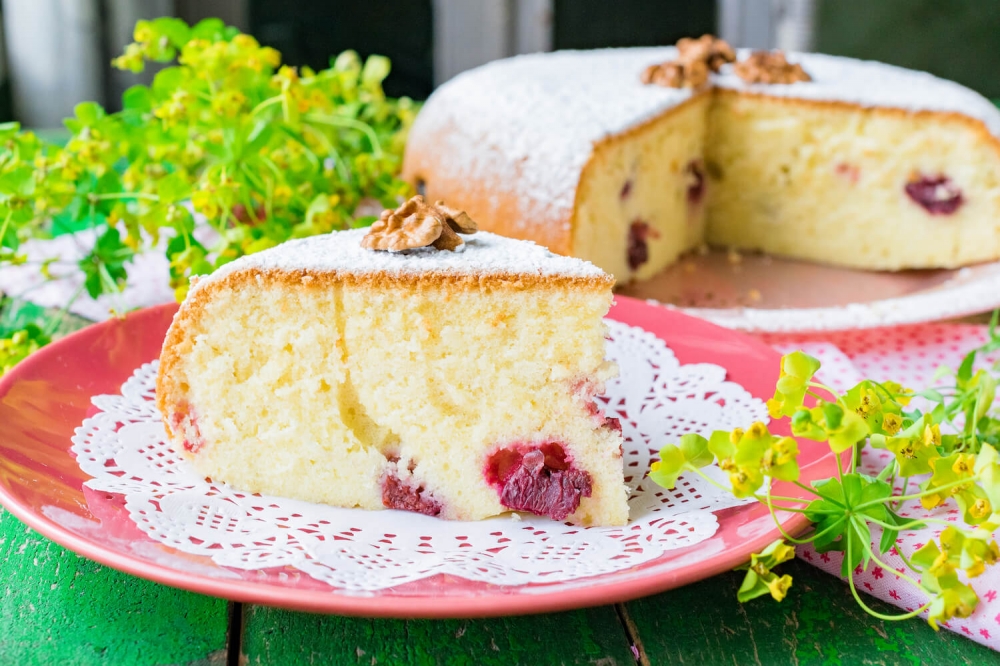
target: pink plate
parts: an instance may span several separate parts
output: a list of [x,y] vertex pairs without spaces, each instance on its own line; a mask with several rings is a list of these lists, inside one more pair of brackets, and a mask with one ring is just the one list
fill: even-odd
[[[121,320],[110,320],[87,328],[50,345],[17,366],[0,381],[0,503],[39,533],[89,558],[125,572],[176,587],[235,600],[306,611],[382,617],[427,618],[490,616],[553,611],[623,601],[684,585],[730,569],[780,535],[765,507],[754,504],[720,511],[718,530],[711,538],[696,545],[667,552],[659,558],[631,569],[562,583],[495,586],[442,574],[360,597],[282,568],[248,572],[219,566],[207,557],[183,553],[150,540],[131,522],[120,498],[82,487],[87,478],[70,452],[73,431],[93,411],[92,395],[115,393],[140,365],[156,358],[176,306],[168,305],[138,311]],[[754,397],[769,398],[777,377],[779,354],[751,337],[626,297],[619,297],[608,317],[652,332],[664,339],[681,363],[710,362],[728,369],[728,379],[744,386]],[[834,459],[828,448],[805,443],[799,459],[805,481],[835,475]],[[802,516],[784,514],[784,529],[794,532],[805,527]],[[777,494],[800,497],[796,487],[778,483]],[[773,430],[787,435],[787,426],[780,422]]]

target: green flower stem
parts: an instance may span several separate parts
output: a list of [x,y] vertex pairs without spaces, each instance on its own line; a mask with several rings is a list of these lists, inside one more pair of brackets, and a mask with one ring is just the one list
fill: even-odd
[[[778,504],[772,502],[771,504],[775,509],[787,512],[797,513],[804,514],[808,512],[806,509],[802,509],[793,507],[790,507]],[[834,513],[832,512],[818,512],[814,511],[811,513]],[[766,504],[768,502],[761,502]]]
[[134,199],[139,199],[159,202],[160,196],[146,193],[138,193],[124,192],[122,193],[114,193],[92,194],[88,195],[88,199],[92,203],[96,201],[103,200]]
[[822,396],[808,389],[806,394],[810,396],[819,401],[826,401],[826,399]]
[[843,476],[842,453],[834,453],[837,462],[837,466],[838,478],[843,487]]
[[[880,560],[874,552],[869,543],[865,543],[865,548],[871,560],[883,568],[888,570],[895,571],[895,575],[897,575],[919,589],[921,588],[919,581],[912,578],[905,573],[899,572]],[[859,520],[861,519],[856,517],[851,520]]]
[[380,143],[374,131],[368,124],[349,118],[341,116],[332,116],[325,114],[309,113],[302,117],[305,121],[329,126],[353,129],[363,132],[368,138],[372,146],[374,157],[378,158],[382,157],[383,153]]
[[[888,499],[891,501],[904,501],[914,499],[918,499],[927,496],[940,493],[940,491],[947,490],[959,486],[978,481],[978,477],[958,480],[920,493],[908,495],[892,496]],[[885,502],[883,498],[862,503],[853,508],[858,513],[864,509]]]
[[[691,465],[686,462],[685,467],[688,471],[692,471],[696,473],[709,483],[718,489],[728,494],[732,494],[732,488],[727,488],[702,472],[700,468]],[[774,499],[806,504],[809,502],[800,498],[781,496],[770,496]],[[799,512],[804,512],[803,510],[790,508],[778,507],[784,510]],[[762,502],[765,501],[760,495],[756,494],[752,497]],[[767,490],[770,491],[770,485]]]
[[770,501],[764,502],[768,508],[770,516],[784,539],[796,544],[803,544],[808,543],[812,539],[806,539],[804,540],[796,538],[786,532],[778,519],[775,512],[773,504]]
[[13,216],[13,211],[10,211],[5,218],[2,227],[0,227],[0,247],[2,247],[2,243],[10,224],[11,220]]
[[[823,496],[816,492],[815,489],[802,483],[798,481],[794,481],[793,483],[800,488],[819,498],[823,498]],[[824,498],[836,505],[845,508],[843,504],[833,499],[829,498]]]
[[104,263],[99,263],[98,269],[101,282],[104,288],[102,291],[112,294],[112,298],[116,302],[112,309],[112,313],[117,317],[123,317],[125,309],[121,300],[122,287],[115,282]]
[[[853,580],[853,575],[849,574],[847,577],[850,589],[857,603],[868,613],[877,618],[887,621],[893,621],[909,619],[917,616],[926,610],[932,605],[932,601],[928,602],[914,611],[904,614],[898,615],[886,615],[874,610],[864,603],[857,591],[856,587]],[[851,558],[851,541],[848,540],[845,557]]]
[[693,466],[688,463],[684,463],[687,469],[696,473],[713,486],[727,494],[733,494],[733,488],[726,488],[708,476],[698,468]]
[[310,133],[323,143],[334,162],[335,168],[344,182],[350,182],[350,173],[339,152],[325,134],[309,125],[305,123],[303,130]]
[[865,521],[878,525],[884,528],[900,531],[909,529],[913,529],[919,526],[927,524],[940,524],[946,526],[953,526],[954,523],[939,519],[930,518],[919,520],[915,520],[899,525],[895,525],[867,516],[863,516]]
[[260,190],[266,190],[266,186],[257,174],[252,171],[247,164],[241,162],[239,167],[246,177],[254,186]]
[[271,106],[282,103],[283,98],[280,94],[276,96],[272,97],[265,100],[256,105],[250,113],[251,116],[255,116],[265,109]]
[[[782,536],[787,540],[797,544],[803,544],[811,542],[823,534],[839,526],[843,519],[842,518],[818,535],[814,535],[805,539],[800,539],[793,537],[785,531],[783,527],[778,520],[771,499],[769,491],[765,497],[765,503],[768,508],[771,517]],[[797,511],[800,513],[805,513],[805,511]],[[770,491],[770,485],[767,490]]]
[[919,571],[915,565],[910,561],[909,557],[905,555],[901,548],[896,548],[896,553],[902,560],[904,564],[908,568],[913,571]]
[[[904,480],[904,485],[901,491],[902,495],[905,495],[906,491],[907,491],[910,480],[907,476]],[[902,506],[902,501],[897,501],[893,498],[890,498],[890,505],[894,504],[898,508]],[[898,462],[894,460],[894,464],[898,466]],[[896,481],[894,477],[893,482]],[[890,485],[894,485],[891,482]]]
[[[817,382],[810,381],[807,386],[811,388],[817,388],[823,390],[827,392],[834,398],[834,402],[839,403],[841,402],[842,398],[839,393],[830,387],[824,384]],[[809,395],[815,395],[811,391]]]
[[842,518],[829,526],[825,529],[817,533],[813,534],[807,539],[803,542],[812,542],[828,533],[829,532],[834,531],[839,528],[842,522],[847,519],[846,513]]

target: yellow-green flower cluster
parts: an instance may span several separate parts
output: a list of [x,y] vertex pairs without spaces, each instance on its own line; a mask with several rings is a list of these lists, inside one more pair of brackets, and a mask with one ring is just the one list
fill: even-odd
[[[700,469],[714,461],[729,477],[729,489],[736,497],[753,497],[766,504],[777,522],[781,511],[802,513],[813,525],[800,542],[811,542],[818,552],[843,551],[841,574],[849,580],[854,570],[871,565],[888,566],[879,558],[896,545],[900,530],[919,528],[924,521],[906,519],[897,513],[900,501],[918,499],[928,509],[954,499],[969,529],[948,522],[938,541],[926,544],[907,562],[920,579],[900,575],[931,597],[922,609],[898,617],[902,619],[927,609],[930,625],[971,614],[979,601],[974,589],[958,575],[972,580],[1000,559],[1000,550],[992,535],[1000,524],[1000,420],[990,413],[996,394],[996,381],[988,371],[972,369],[977,355],[1000,350],[999,315],[994,313],[989,343],[969,354],[955,374],[955,386],[915,393],[894,382],[863,381],[842,395],[815,380],[820,361],[799,351],[783,356],[774,395],[766,404],[772,419],[787,418],[793,437],[774,436],[764,423],[714,433],[707,439],[699,435],[685,435],[677,445],[665,444],[649,475],[653,481],[670,488],[684,472],[701,474],[707,482],[724,487]],[[773,573],[772,567],[791,556],[791,549],[780,540],[752,557],[738,595],[741,601],[768,594],[781,601],[792,579]],[[799,444],[795,437],[827,444],[838,465],[836,476],[800,483]],[[855,469],[862,446],[867,444],[893,452],[892,462],[874,477]],[[795,483],[788,497],[786,484],[760,491],[769,480]],[[926,412],[911,404],[917,396],[934,406]],[[878,545],[872,544],[872,524],[882,529]],[[916,480],[919,491],[906,494]],[[852,594],[864,605],[852,584]]]

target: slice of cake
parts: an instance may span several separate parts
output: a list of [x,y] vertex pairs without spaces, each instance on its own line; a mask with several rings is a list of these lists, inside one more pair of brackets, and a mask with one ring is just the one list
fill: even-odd
[[198,473],[241,489],[346,507],[403,509],[450,519],[481,519],[516,509],[581,524],[621,525],[628,519],[620,426],[595,408],[594,397],[616,370],[606,359],[603,316],[610,307],[612,278],[590,263],[555,255],[535,244],[483,233],[462,237],[476,228],[468,216],[415,198],[371,227],[294,241],[233,262],[193,285],[164,340],[156,398],[172,442],[193,464]]
[[526,55],[495,62],[461,74],[434,91],[410,129],[403,174],[427,195],[463,208],[487,230],[542,243],[554,251],[590,260],[622,281],[649,279],[683,253],[704,243],[858,268],[888,270],[958,266],[1000,258],[1000,110],[976,92],[932,75],[878,63],[817,54],[734,51],[718,39],[679,41],[678,47],[571,51]]

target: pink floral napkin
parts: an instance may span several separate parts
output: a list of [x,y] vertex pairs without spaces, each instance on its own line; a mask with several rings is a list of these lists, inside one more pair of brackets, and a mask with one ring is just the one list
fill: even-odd
[[[783,353],[800,349],[822,361],[820,380],[838,390],[846,390],[865,377],[879,381],[891,379],[917,391],[932,385],[936,369],[943,365],[956,369],[967,352],[987,341],[987,327],[971,325],[929,324],[888,329],[826,333],[816,336],[763,335],[763,339]],[[972,617],[941,623],[945,627],[1000,651],[1000,567],[994,567],[970,582],[981,600]],[[902,560],[893,549],[882,558],[884,566],[872,563],[866,571],[859,566],[853,574],[858,590],[875,596],[908,611],[920,607],[928,599],[896,574],[904,570]],[[905,502],[899,514],[911,518],[933,517],[959,523],[961,518],[953,499],[932,510],[925,510],[918,501]],[[843,553],[818,553],[807,545],[796,550],[804,560],[834,575],[839,575]],[[940,526],[931,526],[922,530],[901,533],[900,546],[907,556],[941,533]],[[891,452],[868,449],[862,452],[862,472],[875,474],[892,456]],[[872,526],[873,546],[877,546],[882,529]],[[996,356],[983,361],[992,362]]]

